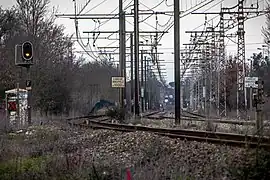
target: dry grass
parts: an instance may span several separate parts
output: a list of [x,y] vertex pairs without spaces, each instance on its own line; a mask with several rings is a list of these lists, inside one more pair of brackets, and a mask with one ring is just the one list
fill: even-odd
[[123,170],[127,168],[131,168],[134,179],[142,180],[146,179],[153,180],[176,179],[229,179],[232,175],[228,169],[232,166],[240,167],[243,162],[246,162],[245,157],[246,152],[245,149],[214,145],[205,143],[189,142],[159,136],[144,132],[136,132],[126,133],[104,130],[83,130],[76,128],[71,128],[63,123],[52,123],[42,126],[33,126],[29,128],[27,132],[17,133],[12,133],[1,135],[0,148],[0,179],[123,179]]

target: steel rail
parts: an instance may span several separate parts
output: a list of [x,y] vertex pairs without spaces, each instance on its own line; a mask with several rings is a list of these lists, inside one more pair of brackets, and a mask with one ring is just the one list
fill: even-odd
[[179,138],[196,141],[201,141],[222,144],[227,144],[231,145],[232,144],[237,146],[264,147],[270,148],[270,138],[265,136],[259,136],[245,135],[229,133],[212,132],[206,131],[191,130],[183,129],[179,129],[157,128],[143,126],[139,126],[122,124],[116,124],[104,122],[100,122],[89,119],[86,119],[84,123],[74,124],[85,128],[102,129],[106,129],[118,131],[127,132],[142,131],[149,132],[174,138]]

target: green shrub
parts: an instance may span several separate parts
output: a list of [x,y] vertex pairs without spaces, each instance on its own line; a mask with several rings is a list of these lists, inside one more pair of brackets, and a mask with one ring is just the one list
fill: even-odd
[[232,177],[236,179],[247,180],[269,180],[270,178],[270,152],[268,152],[264,150],[257,150],[259,151],[253,153],[247,157],[247,160],[249,160],[249,162],[247,161],[245,165],[234,167],[236,166],[232,166],[229,170],[230,173]]
[[2,162],[0,165],[0,179],[2,180],[9,179],[13,179],[14,175],[17,174],[21,174],[19,175],[26,174],[42,174],[44,171],[45,166],[48,159],[48,157],[42,156],[41,157],[29,158],[20,158],[11,160],[7,162]]

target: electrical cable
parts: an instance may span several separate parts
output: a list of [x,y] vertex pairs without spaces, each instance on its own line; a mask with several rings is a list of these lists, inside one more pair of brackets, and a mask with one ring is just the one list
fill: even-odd
[[88,5],[92,0],[88,0],[84,6],[77,15],[80,15],[82,12]]
[[[143,22],[150,27],[154,29],[155,29],[157,28],[153,26],[146,22],[144,21],[149,18],[156,13],[155,12],[153,9],[154,8],[150,8],[141,2],[140,4],[147,8],[148,9],[147,12],[149,10],[153,12],[153,14],[149,15],[146,19],[139,21],[142,22]],[[165,1],[162,2],[155,6],[156,7],[157,7],[163,3]]]
[[[202,8],[203,7],[208,5],[214,1],[216,0],[208,0],[210,1],[202,2],[193,7],[189,9],[187,9],[189,10],[184,12],[186,13],[180,14],[180,17],[178,18],[182,18],[192,13],[193,12],[197,11],[197,10]],[[174,23],[172,22],[168,27],[167,29],[166,27],[164,31],[168,31],[173,27]],[[159,39],[160,42],[161,38],[166,34],[164,32],[163,35],[162,33],[158,39]],[[197,9],[194,9],[195,8]]]
[[106,2],[107,1],[109,0],[104,0],[98,4],[97,5],[93,7],[84,14],[86,14],[100,6],[102,4]]
[[158,23],[159,26],[161,27],[165,27],[169,24],[172,19],[173,16],[170,16],[170,17],[166,23],[164,24],[163,25]]
[[221,0],[215,4],[211,6],[202,12],[205,12],[209,10],[222,3],[224,0]]
[[[159,77],[161,82],[163,82],[162,78],[161,75],[162,77],[161,73],[158,60],[156,58],[157,63],[156,61],[156,65],[158,70]],[[157,7],[163,3],[165,1],[162,1],[162,2],[155,6],[156,7],[150,8],[142,3],[141,4],[149,10],[153,12],[155,11],[153,9]],[[156,27],[150,26],[156,29],[154,30],[157,30],[158,20],[157,23]],[[151,16],[148,16],[147,18],[143,20],[143,22],[148,18]],[[156,15],[156,20],[157,18],[157,13]],[[167,23],[168,25],[168,21],[165,25],[165,27]],[[169,22],[171,18],[172,17],[170,17]],[[151,17],[153,15],[152,13]]]
[[[113,16],[113,17],[109,19],[104,22],[100,23],[100,20],[99,22],[99,26],[95,27],[93,31],[95,31],[100,28],[100,27],[104,25],[112,19],[118,15]],[[95,56],[92,52],[92,56],[89,57],[92,57],[93,59],[95,58],[98,59],[102,60],[99,56]],[[88,46],[91,52],[92,51],[93,51],[91,46],[89,43]],[[114,9],[110,14],[114,13],[118,8],[118,7]],[[131,0],[127,6],[126,5],[125,10],[132,2],[132,0]],[[83,45],[83,44],[82,40],[80,44]],[[127,0],[124,0],[125,3]],[[80,36],[80,33],[77,34]],[[88,55],[91,53],[87,53]],[[93,58],[93,56],[94,56],[94,58]]]
[[155,14],[151,14],[144,19],[138,22],[140,23],[144,22],[148,19],[154,15]]
[[170,6],[167,1],[168,0],[165,0],[165,3],[167,7],[171,7],[175,4],[172,3]]
[[[98,63],[104,65],[106,67],[112,67],[112,66],[103,61],[99,61],[97,60],[98,58],[92,53],[93,54],[88,53],[90,52],[86,50],[85,46],[82,41],[80,34],[80,32],[78,30],[78,19],[75,17],[77,17],[76,13],[77,15],[76,10],[76,1],[74,1],[75,16],[74,23],[75,21],[75,26],[77,41],[78,43],[88,56],[89,56]],[[112,73],[112,69],[108,69],[110,73],[111,71]]]
[[[115,14],[114,16],[100,23],[99,27],[95,28],[93,31],[97,30],[97,28],[99,28],[106,24],[107,23],[118,15],[119,14]],[[127,4],[129,5],[125,5],[127,6],[123,9],[126,10],[130,4],[132,4],[133,0],[132,0]],[[116,8],[112,11],[108,14],[113,14],[118,8],[119,7]],[[124,3],[128,0],[124,0],[123,3]]]
[[[141,2],[140,3],[141,5],[147,8],[147,9],[152,11],[153,12],[154,12],[153,8],[154,9],[161,5],[165,0],[162,0],[162,1],[153,7],[151,8],[147,7],[146,5]],[[143,11],[142,9],[141,11]]]
[[[225,46],[227,46],[229,41],[231,41],[235,43],[238,43],[234,41],[230,38],[228,36],[227,39],[228,37],[228,41]],[[237,25],[235,25],[233,23],[232,28],[233,28]],[[217,27],[220,22],[219,22],[216,27]],[[248,18],[244,20],[250,19]],[[215,18],[218,16],[214,17]],[[238,24],[237,22],[236,24]],[[256,15],[256,17],[257,17],[257,16]],[[195,29],[196,29],[196,28],[195,27]]]

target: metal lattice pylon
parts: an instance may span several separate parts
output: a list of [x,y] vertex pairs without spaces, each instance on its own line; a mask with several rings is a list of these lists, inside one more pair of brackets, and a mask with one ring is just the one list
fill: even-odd
[[209,85],[210,85],[209,90],[209,109],[210,114],[212,113],[213,109],[213,105],[214,103],[217,86],[216,85],[216,79],[214,74],[216,71],[216,57],[215,50],[216,52],[215,39],[215,34],[214,29],[215,28],[211,27],[209,28],[211,32],[210,37],[211,35],[211,40],[209,41],[210,47],[209,52],[210,50],[210,60],[209,79],[210,80]]
[[226,106],[227,108],[226,100],[227,102],[226,87],[226,64],[227,64],[225,56],[225,46],[224,39],[225,35],[224,26],[224,15],[221,11],[220,18],[220,27],[219,46],[219,54],[218,77],[218,109],[218,115],[221,116],[225,116],[227,115],[227,111]]
[[243,4],[244,6],[244,0],[238,0],[238,18],[237,16],[238,22],[238,29],[237,34],[238,38],[237,55],[238,60],[237,63],[237,117],[240,118],[244,116],[245,116],[246,106],[245,90],[244,86],[245,72],[245,39],[244,22],[245,18],[244,13],[244,9]]

